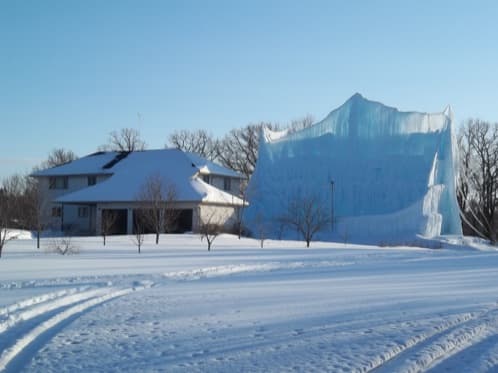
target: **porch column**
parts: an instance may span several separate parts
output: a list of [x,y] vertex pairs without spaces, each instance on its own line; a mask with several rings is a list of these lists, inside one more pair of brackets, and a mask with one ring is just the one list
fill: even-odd
[[60,230],[62,232],[64,232],[64,205],[62,202],[61,207],[61,212],[60,223],[61,221]]
[[127,233],[128,235],[133,234],[133,209],[129,208],[127,210]]
[[96,223],[95,221],[96,227],[96,235],[101,235],[102,233],[102,208],[97,205],[96,212]]

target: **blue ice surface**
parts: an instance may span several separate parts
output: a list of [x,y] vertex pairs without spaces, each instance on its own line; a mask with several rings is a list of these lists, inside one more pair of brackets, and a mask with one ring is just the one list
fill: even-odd
[[[257,165],[248,187],[249,206],[244,215],[245,223],[251,231],[257,230],[263,219],[270,237],[277,236],[279,218],[286,213],[291,200],[313,196],[333,218],[329,228],[320,232],[321,239],[337,240],[346,235],[352,240],[372,243],[410,240],[417,236],[432,237],[447,234],[461,234],[461,226],[455,192],[455,144],[452,129],[452,116],[449,110],[434,114],[404,112],[364,98],[356,93],[344,105],[333,111],[323,120],[306,129],[280,137],[265,129],[262,134]],[[293,238],[293,232],[286,233]]]

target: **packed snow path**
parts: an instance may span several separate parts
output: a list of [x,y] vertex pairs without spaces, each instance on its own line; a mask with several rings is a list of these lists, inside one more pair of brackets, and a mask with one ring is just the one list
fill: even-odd
[[[4,321],[0,322],[0,350],[4,352],[0,356],[0,371],[18,371],[29,356],[47,342],[57,331],[60,325],[71,318],[88,311],[93,307],[117,297],[125,295],[140,288],[117,289],[113,288],[99,288],[85,291],[73,289],[56,293],[50,293],[30,298],[0,310],[0,314],[5,316]],[[9,346],[10,341],[16,342]]]
[[498,370],[498,253],[459,248],[432,250],[412,248],[387,248],[317,243],[310,249],[302,249],[302,243],[267,241],[267,248],[260,249],[257,241],[220,237],[210,254],[195,236],[169,236],[158,247],[148,242],[140,256],[127,238],[113,238],[104,250],[97,239],[80,239],[80,254],[66,258],[32,250],[30,241],[14,241],[0,263],[0,370],[33,372],[124,371],[222,372],[243,371],[423,372],[460,371],[485,372]]

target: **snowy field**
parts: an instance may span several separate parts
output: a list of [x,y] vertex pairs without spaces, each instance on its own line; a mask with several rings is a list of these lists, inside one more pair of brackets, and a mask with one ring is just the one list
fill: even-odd
[[0,261],[0,371],[13,372],[124,372],[267,372],[320,371],[335,372],[498,371],[498,252],[446,245],[436,250],[407,247],[375,247],[313,242],[309,250],[300,242],[267,241],[261,250],[257,241],[221,235],[215,242],[211,253],[195,235],[162,236],[158,247],[149,236],[139,256],[129,237],[111,237],[104,249],[100,238],[75,238],[72,242],[80,249],[77,255],[63,256],[35,249],[35,240],[21,239],[9,242]]

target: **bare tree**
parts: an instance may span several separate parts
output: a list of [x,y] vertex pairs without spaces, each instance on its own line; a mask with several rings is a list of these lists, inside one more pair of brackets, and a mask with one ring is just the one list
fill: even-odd
[[330,225],[331,217],[324,201],[319,195],[311,193],[297,193],[290,198],[283,214],[278,219],[288,226],[294,228],[302,237],[306,242],[306,246],[309,247],[312,240],[316,233],[323,230]]
[[125,152],[142,151],[146,149],[146,144],[141,138],[140,133],[138,130],[131,128],[123,128],[118,131],[112,131],[109,135],[108,144],[99,148],[104,150],[109,150],[121,152]]
[[19,211],[18,201],[19,193],[19,184],[18,186],[19,179],[16,177],[12,177],[3,181],[0,190],[0,257],[1,257],[3,249],[7,242],[17,237],[11,230],[18,224],[15,213]]
[[141,248],[145,240],[145,212],[140,209],[135,209],[133,213],[134,213],[133,231],[133,235],[132,239],[135,245],[137,246],[139,255],[141,252]]
[[10,222],[10,212],[11,208],[8,198],[3,190],[0,190],[0,258],[2,255],[3,248],[7,242],[13,238],[10,232],[9,226]]
[[460,130],[458,143],[461,157],[460,170],[460,179],[458,185],[458,199],[463,212],[462,216],[467,226],[480,236],[484,236],[494,243],[497,239],[496,211],[498,204],[498,123],[491,123],[471,118]]
[[40,247],[40,240],[41,232],[46,228],[49,223],[49,218],[47,206],[49,202],[47,197],[40,188],[38,180],[30,179],[27,181],[26,196],[26,207],[25,209],[30,228],[36,231],[37,238],[36,243],[38,250]]
[[217,151],[217,158],[222,165],[245,175],[248,180],[253,172],[255,167],[258,155],[260,135],[261,129],[264,127],[276,130],[279,126],[268,122],[261,122],[256,124],[250,124],[243,128],[231,130],[218,144]]
[[109,209],[103,209],[102,211],[101,224],[101,232],[103,239],[103,245],[106,246],[106,237],[111,234],[112,234],[114,227],[115,224],[118,218],[118,214],[113,210]]
[[55,167],[63,165],[78,159],[77,155],[73,151],[62,148],[54,148],[49,154],[47,159],[39,165],[34,167],[33,171],[43,170],[43,169]]
[[50,251],[62,255],[68,255],[80,253],[78,247],[73,244],[70,236],[64,236],[60,237],[54,238],[50,241],[48,249]]
[[215,211],[213,211],[206,220],[199,217],[199,223],[198,227],[202,242],[205,238],[208,246],[208,251],[210,251],[213,243],[219,234],[223,232],[224,227],[222,222],[223,220],[221,216],[217,216]]
[[289,133],[293,133],[312,126],[315,121],[315,119],[312,114],[307,114],[301,118],[295,119],[290,122],[288,126]]
[[74,152],[70,150],[67,150],[63,148],[57,148],[52,150],[52,151],[49,155],[47,160],[46,163],[48,167],[53,167],[62,165],[73,161],[77,159],[78,158]]
[[211,161],[215,160],[216,156],[217,141],[211,133],[203,129],[195,130],[194,131],[184,130],[175,131],[169,136],[167,146],[174,147],[183,151],[195,153]]
[[235,227],[237,231],[238,237],[240,240],[243,233],[244,228],[244,224],[243,220],[244,216],[244,211],[247,204],[247,196],[246,192],[247,188],[247,180],[241,180],[239,187],[239,195],[242,199],[242,205],[238,206],[234,202],[233,205],[235,212]]
[[156,244],[159,244],[159,237],[161,233],[173,231],[176,220],[176,211],[174,208],[174,204],[177,198],[177,192],[174,185],[165,182],[159,174],[153,174],[146,179],[139,192],[137,199],[143,212],[143,216],[144,222],[149,229],[155,233],[156,237]]
[[27,176],[23,176],[19,174],[15,174],[3,180],[2,186],[6,193],[10,203],[13,208],[10,213],[11,228],[24,229],[31,229],[30,209],[29,192],[29,179]]
[[255,225],[260,243],[260,247],[263,248],[264,246],[264,242],[267,236],[268,232],[268,225],[263,213],[262,212],[258,212],[255,217],[254,222],[255,220]]

